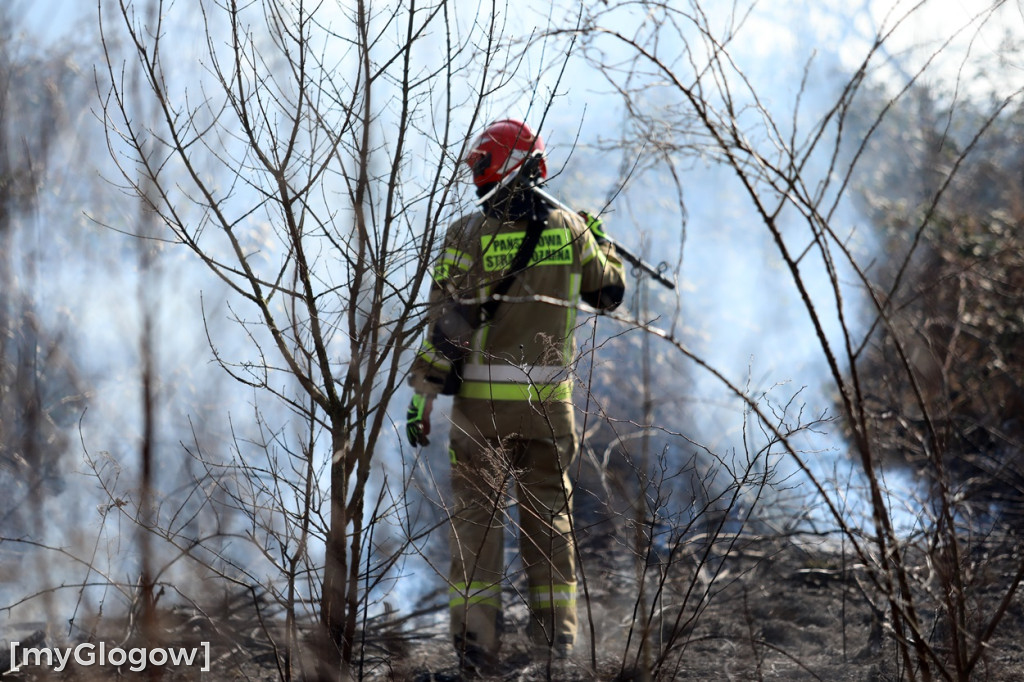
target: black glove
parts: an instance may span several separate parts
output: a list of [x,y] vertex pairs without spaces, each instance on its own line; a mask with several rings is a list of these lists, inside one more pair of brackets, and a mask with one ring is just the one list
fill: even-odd
[[412,447],[429,445],[428,436],[430,432],[430,414],[432,406],[433,397],[415,393],[410,402],[407,413],[407,437]]

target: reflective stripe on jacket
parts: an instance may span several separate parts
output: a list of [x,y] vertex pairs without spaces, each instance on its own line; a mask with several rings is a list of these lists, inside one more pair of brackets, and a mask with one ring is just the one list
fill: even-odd
[[[473,332],[463,373],[463,383],[453,405],[453,427],[489,437],[517,436],[528,438],[570,434],[574,428],[571,370],[575,354],[574,328],[580,300],[610,310],[620,303],[624,289],[624,270],[611,245],[599,245],[578,215],[555,209],[550,214],[528,268],[518,274],[491,321]],[[527,221],[507,222],[476,215],[456,221],[449,229],[434,271],[429,322],[432,328],[446,302],[460,301],[469,315],[476,316],[513,259],[526,233]],[[410,384],[420,393],[437,394],[451,363],[432,345],[429,331],[411,370]]]

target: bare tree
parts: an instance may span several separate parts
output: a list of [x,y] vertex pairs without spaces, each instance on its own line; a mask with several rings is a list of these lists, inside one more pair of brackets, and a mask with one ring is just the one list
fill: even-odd
[[50,226],[41,207],[50,193],[62,185],[63,179],[53,159],[63,148],[71,121],[72,101],[83,93],[64,51],[48,52],[18,32],[17,4],[0,7],[0,479],[8,492],[0,506],[0,533],[12,539],[10,546],[0,540],[0,552],[12,558],[6,565],[17,568],[22,550],[13,539],[41,538],[46,528],[43,503],[66,486],[65,457],[72,448],[67,429],[87,403],[85,382],[68,338],[72,330],[38,300],[38,287],[50,263],[38,245],[59,238],[62,226]]
[[[356,671],[369,590],[392,564],[392,556],[374,556],[372,534],[389,498],[371,485],[373,462],[392,435],[386,408],[403,379],[403,352],[420,334],[419,302],[432,246],[456,196],[454,178],[464,139],[480,120],[486,99],[522,94],[513,75],[521,63],[503,41],[501,9],[494,5],[466,24],[449,4],[372,6],[275,0],[254,4],[202,1],[198,24],[185,31],[171,3],[101,3],[107,69],[102,112],[112,156],[119,162],[124,188],[167,228],[160,238],[182,245],[227,286],[239,343],[211,329],[211,350],[227,375],[285,410],[301,436],[286,436],[285,418],[269,419],[264,402],[253,413],[259,439],[235,438],[238,455],[258,453],[262,462],[244,461],[235,480],[223,475],[197,438],[190,451],[225,504],[244,511],[247,537],[280,573],[291,647],[298,602],[314,600],[322,632],[319,653],[323,678]],[[640,391],[641,412],[616,422],[599,392],[590,395],[588,433],[604,428],[613,435],[591,442],[598,484],[623,489],[609,510],[632,535],[638,592],[621,666],[670,680],[678,672],[692,626],[713,594],[719,557],[730,553],[772,484],[777,453],[784,452],[815,490],[820,504],[866,571],[865,591],[886,611],[903,675],[921,679],[969,677],[1022,580],[1018,574],[990,617],[969,618],[971,586],[961,570],[968,548],[960,536],[959,507],[940,455],[943,446],[892,307],[900,278],[881,291],[851,244],[840,215],[867,142],[893,107],[886,101],[856,139],[849,138],[849,118],[894,28],[913,14],[896,17],[869,42],[863,60],[809,122],[801,107],[809,82],[797,86],[794,119],[786,123],[732,56],[751,9],[738,4],[725,24],[714,23],[700,3],[597,5],[547,34],[579,46],[621,97],[627,120],[621,141],[604,140],[604,148],[625,148],[623,174],[657,172],[673,179],[685,230],[680,172],[693,153],[730,172],[791,281],[849,428],[849,449],[865,473],[872,528],[863,531],[797,444],[797,436],[826,422],[804,417],[798,405],[727,376],[684,343],[676,309],[669,332],[637,317],[619,317],[635,345],[638,332],[662,339],[668,350],[715,379],[742,403],[742,447],[730,453],[695,443],[671,412],[653,410],[650,392]],[[935,467],[935,517],[921,543],[898,532],[879,457],[882,445],[865,390],[864,361],[877,327],[890,331],[897,364],[924,418],[919,445]],[[928,198],[914,231],[931,223],[938,200],[1007,101],[975,123]],[[944,568],[938,595],[916,578],[913,563],[919,555]],[[857,281],[872,310],[865,332],[845,281]],[[603,479],[612,450],[624,457],[626,482]],[[949,656],[928,633],[940,621],[948,626]],[[182,43],[198,37],[201,57],[181,62]],[[673,501],[674,480],[690,480],[686,502]],[[898,100],[919,75],[912,72],[891,99]],[[164,527],[164,538],[184,544],[186,536]],[[639,147],[655,151],[634,164],[628,161]],[[324,546],[322,574],[312,545]],[[701,455],[667,457],[671,447]],[[145,102],[157,109],[154,120],[143,115]],[[696,568],[680,586],[672,576]]]
[[[183,32],[175,6],[158,1],[101,4],[101,18],[109,87],[103,94],[103,115],[112,154],[118,161],[125,189],[142,200],[168,230],[161,238],[184,246],[231,289],[231,311],[246,346],[237,358],[214,336],[210,344],[222,368],[237,381],[279,401],[306,430],[293,467],[271,469],[271,476],[288,476],[277,501],[299,500],[288,516],[298,522],[302,537],[324,529],[325,563],[318,583],[319,615],[324,631],[322,675],[333,677],[356,659],[358,627],[370,571],[387,569],[388,561],[370,562],[371,499],[367,498],[372,462],[391,432],[386,407],[403,380],[403,352],[420,334],[419,296],[440,220],[449,218],[455,168],[464,140],[477,122],[482,101],[508,82],[493,63],[501,36],[497,7],[467,26],[456,20],[448,3],[371,7],[369,3],[307,3],[277,0],[255,4],[200,2],[200,23]],[[203,53],[181,64],[179,41],[198,34]],[[329,509],[320,509],[317,489],[330,488]],[[124,74],[137,68],[142,86],[136,91]],[[139,115],[148,101],[157,107],[155,121]],[[327,481],[318,477],[325,457],[328,462]],[[305,539],[292,550],[308,552]]]
[[[873,172],[865,173],[858,194],[892,257],[879,263],[872,273],[876,288],[894,294],[892,325],[879,329],[864,366],[873,417],[890,437],[880,454],[895,466],[906,466],[926,477],[931,465],[924,443],[927,426],[912,387],[903,378],[903,363],[888,337],[897,336],[916,372],[929,415],[946,442],[944,464],[966,507],[981,525],[1015,526],[1023,484],[1016,455],[1021,439],[1018,403],[1021,393],[1018,364],[1020,287],[1021,270],[1017,231],[1011,227],[1019,222],[1020,158],[1012,141],[1020,129],[1020,108],[1015,106],[994,122],[933,209],[933,215],[922,232],[909,232],[915,213],[931,209],[937,186],[947,179],[934,170],[957,162],[966,120],[978,126],[990,116],[986,104],[958,100],[924,84],[895,106],[865,153]],[[895,145],[910,151],[903,159],[888,158],[880,152]],[[905,284],[892,286],[899,277]]]
[[[936,424],[933,402],[927,399],[919,366],[914,362],[894,304],[903,283],[898,274],[883,291],[867,275],[870,263],[854,249],[841,215],[866,145],[896,103],[927,70],[932,58],[903,72],[905,79],[852,139],[851,112],[864,103],[860,96],[882,56],[886,56],[894,30],[914,19],[918,7],[893,13],[866,44],[863,59],[828,102],[808,115],[810,63],[796,92],[793,119],[788,121],[773,108],[734,55],[755,6],[734,3],[724,22],[696,1],[684,7],[643,1],[627,7],[597,7],[582,23],[584,30],[568,30],[582,45],[593,65],[622,96],[630,127],[623,144],[645,136],[664,158],[679,160],[695,150],[733,174],[738,192],[769,237],[781,267],[785,269],[820,350],[846,426],[850,452],[864,470],[872,527],[867,535],[844,511],[841,499],[800,453],[774,418],[744,387],[734,384],[672,334],[664,334],[682,352],[731,388],[813,485],[822,504],[867,572],[870,594],[884,605],[899,658],[896,666],[907,679],[969,679],[1021,582],[1021,574],[1012,576],[989,612],[977,608],[980,586],[971,582],[967,558],[972,544],[960,520],[964,509],[945,467],[946,440]],[[917,444],[931,471],[934,517],[919,518],[923,533],[919,542],[896,529],[897,510],[886,486],[880,458],[887,438],[872,417],[864,372],[875,329],[884,328],[902,380],[908,388],[921,429]],[[959,147],[948,152],[943,164],[931,168],[938,178],[907,227],[913,238],[905,257],[908,263],[923,231],[935,220],[940,200],[993,123],[1015,101],[1016,93],[996,101],[984,116],[974,118]],[[917,578],[915,566],[925,560],[940,568],[938,590]],[[861,326],[858,298],[844,282],[853,280],[872,307],[868,324]],[[826,273],[825,288],[814,286],[814,272]],[[932,635],[936,628],[947,634],[938,644]]]

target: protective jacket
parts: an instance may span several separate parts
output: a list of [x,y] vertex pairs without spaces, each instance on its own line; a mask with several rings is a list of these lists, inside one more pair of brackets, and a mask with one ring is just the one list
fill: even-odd
[[418,394],[439,394],[453,364],[439,346],[438,324],[456,312],[468,322],[465,338],[458,340],[467,350],[461,372],[462,383],[453,401],[452,429],[488,438],[549,438],[573,434],[572,369],[575,353],[574,329],[580,300],[597,309],[610,310],[622,302],[625,272],[611,244],[599,244],[579,215],[561,210],[551,210],[527,268],[517,274],[490,321],[479,325],[481,311],[516,255],[528,227],[528,220],[507,221],[479,214],[462,218],[449,227],[441,254],[434,267],[429,312],[430,329],[411,370],[410,383]]

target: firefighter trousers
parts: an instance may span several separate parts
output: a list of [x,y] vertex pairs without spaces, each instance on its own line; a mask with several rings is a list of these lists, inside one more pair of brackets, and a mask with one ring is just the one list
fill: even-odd
[[575,548],[572,529],[572,487],[567,471],[578,446],[574,435],[548,439],[507,439],[500,441],[452,431],[450,447],[452,475],[450,602],[451,632],[457,651],[472,648],[492,657],[499,651],[502,620],[502,582],[506,572],[504,557],[505,530],[512,518],[507,513],[507,491],[514,488],[519,510],[519,545],[528,591],[523,597],[530,607],[529,637],[535,646],[567,651],[573,647],[577,634]]

